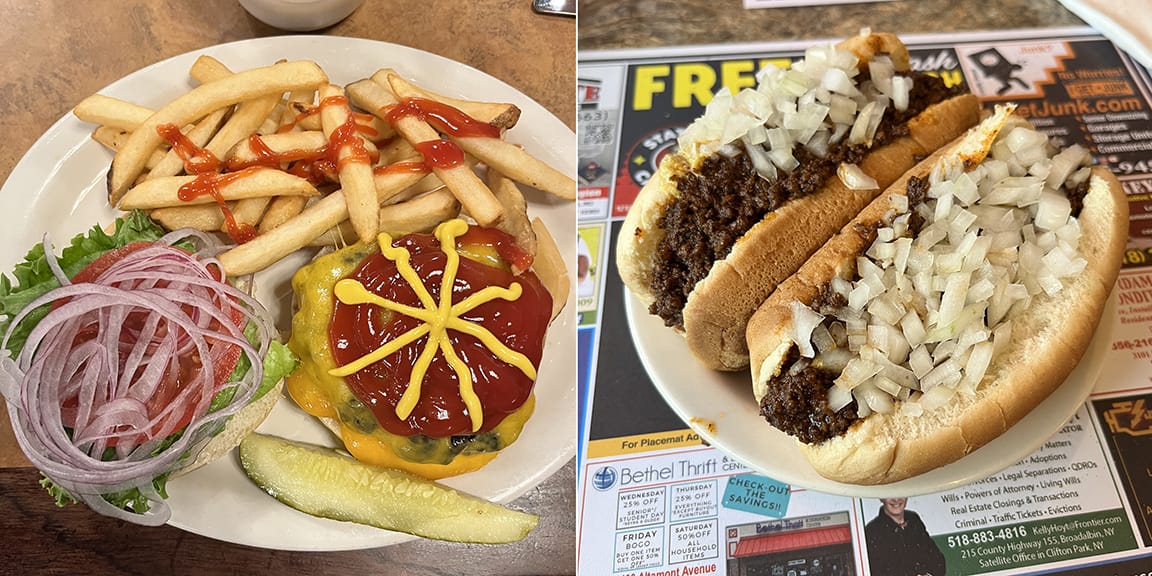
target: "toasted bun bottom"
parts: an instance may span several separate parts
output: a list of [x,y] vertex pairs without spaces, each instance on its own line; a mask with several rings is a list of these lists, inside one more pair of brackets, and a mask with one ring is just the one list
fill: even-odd
[[193,471],[218,459],[236,448],[245,437],[256,429],[267,417],[282,395],[285,381],[281,380],[263,396],[258,400],[249,404],[234,415],[228,422],[223,430],[209,441],[191,463],[173,472],[172,477],[179,476]]
[[[929,107],[907,124],[910,133],[868,153],[859,167],[878,182],[878,190],[850,190],[833,175],[818,193],[791,201],[758,222],[736,242],[728,256],[714,263],[708,275],[696,284],[685,304],[683,331],[690,349],[701,363],[715,370],[740,370],[748,367],[749,359],[745,336],[748,319],[762,302],[828,240],[880,193],[915,164],[915,158],[926,156],[963,133],[980,119],[977,97],[967,93]],[[680,153],[665,158],[654,177],[644,186],[626,217],[617,246],[617,262],[623,282],[648,307],[657,299],[650,287],[658,263],[657,249],[667,232],[657,225],[670,204],[679,196],[675,180],[693,167]]]

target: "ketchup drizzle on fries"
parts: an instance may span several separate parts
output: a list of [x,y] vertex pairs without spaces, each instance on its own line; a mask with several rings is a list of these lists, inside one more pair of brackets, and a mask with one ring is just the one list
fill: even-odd
[[[348,163],[359,163],[370,164],[372,160],[360,136],[361,127],[356,121],[355,114],[349,114],[345,122],[332,131],[327,146],[327,161],[333,165],[338,173]],[[347,96],[339,95],[325,98],[319,104],[320,109],[326,106],[348,106]],[[347,145],[349,152],[344,158],[339,158],[340,152]]]
[[335,180],[336,178],[334,165],[331,165],[321,158],[314,160],[303,160],[293,163],[286,171],[290,174],[302,178],[315,185],[331,180]]
[[290,132],[303,120],[319,113],[319,106],[307,106],[289,122],[282,125],[277,129],[277,133],[283,133]]
[[376,175],[411,173],[426,173],[430,172],[430,168],[423,162],[409,161],[397,162],[392,164],[377,166],[373,170]]
[[193,143],[175,124],[162,124],[156,128],[158,133],[171,147],[184,162],[185,170],[190,174],[199,174],[220,171],[220,160],[214,153]]
[[238,222],[222,196],[219,189],[243,178],[260,168],[250,167],[239,171],[220,174],[216,173],[201,173],[192,181],[180,187],[178,197],[183,201],[187,202],[203,196],[209,196],[214,199],[224,215],[227,234],[238,244],[247,242],[255,238],[257,231],[252,225]]
[[189,139],[173,124],[163,124],[157,127],[157,132],[172,148],[184,162],[186,172],[198,175],[193,181],[180,187],[178,197],[185,202],[207,195],[214,199],[224,215],[226,232],[237,244],[249,241],[256,236],[257,231],[252,225],[238,222],[220,192],[220,188],[250,174],[253,168],[246,168],[239,171],[219,174],[221,163],[217,156],[209,150],[198,146]]
[[[379,135],[379,131],[371,125],[374,118],[371,114],[353,111],[350,115],[351,120],[355,121],[356,128],[360,134],[370,139],[374,142],[380,142],[375,138]],[[346,96],[344,101],[347,102]]]
[[425,165],[431,168],[450,168],[462,164],[465,159],[465,154],[459,147],[450,141],[442,139],[438,139],[413,144],[413,148],[423,156]]
[[254,166],[264,166],[279,169],[283,163],[289,163],[298,161],[311,162],[322,158],[326,153],[326,149],[316,150],[309,150],[303,149],[278,152],[271,149],[257,133],[249,136],[247,142],[254,158],[245,161],[232,157],[224,164],[227,171],[235,171]]
[[398,104],[391,107],[386,113],[386,120],[393,125],[397,119],[407,116],[417,117],[430,123],[439,130],[458,137],[477,137],[500,138],[500,129],[493,125],[478,121],[456,108],[433,100],[421,98],[405,98]]

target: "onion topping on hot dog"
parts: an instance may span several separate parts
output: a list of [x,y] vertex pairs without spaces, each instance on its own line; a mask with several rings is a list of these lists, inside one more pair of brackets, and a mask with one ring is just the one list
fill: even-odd
[[748,366],[749,356],[744,335],[748,320],[759,305],[817,249],[906,171],[978,122],[979,102],[961,86],[949,87],[940,79],[912,71],[907,48],[895,35],[865,31],[838,44],[813,47],[787,68],[767,67],[758,74],[759,85],[734,94],[723,88],[708,105],[704,115],[681,134],[679,151],[666,157],[631,206],[617,242],[619,272],[628,289],[655,315],[684,336],[689,349],[702,364],[717,370],[741,370]]
[[671,326],[683,326],[682,310],[694,285],[708,274],[714,262],[728,255],[736,241],[756,223],[788,201],[819,192],[827,179],[839,174],[849,189],[876,188],[878,184],[856,166],[869,151],[907,133],[906,122],[931,106],[961,92],[945,86],[941,79],[907,70],[898,73],[889,55],[877,55],[861,70],[855,53],[829,45],[814,47],[787,70],[768,65],[758,73],[758,88],[747,88],[734,95],[724,88],[711,100],[703,116],[687,128],[678,141],[688,155],[706,157],[698,169],[685,174],[675,182],[680,194],[660,223],[668,231],[660,245],[652,287],[657,295],[649,310]]
[[1077,144],[1061,150],[1025,121],[1010,116],[1014,106],[1003,106],[966,136],[920,163],[882,194],[828,242],[762,304],[748,324],[754,392],[769,423],[801,441],[800,450],[818,473],[843,483],[876,484],[900,480],[952,462],[1003,434],[1061,385],[1087,351],[1118,273],[1127,236],[1128,205],[1120,182],[1104,168],[1091,166],[1091,154]]

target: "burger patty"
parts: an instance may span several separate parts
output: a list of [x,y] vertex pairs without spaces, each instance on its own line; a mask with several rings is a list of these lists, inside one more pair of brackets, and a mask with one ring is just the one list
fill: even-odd
[[519,435],[518,429],[511,433],[505,428],[498,427],[491,430],[473,434],[453,435],[447,438],[435,438],[420,434],[408,436],[388,435],[365,404],[352,396],[347,401],[336,405],[340,422],[354,431],[366,435],[373,435],[384,440],[397,455],[409,461],[420,463],[449,464],[459,454],[474,454],[500,451],[512,443]]
[[[661,317],[667,326],[683,327],[683,307],[695,284],[707,276],[714,262],[727,256],[736,241],[765,216],[790,200],[817,193],[828,178],[833,177],[840,163],[857,163],[871,150],[908,133],[907,122],[928,107],[962,93],[961,88],[948,88],[940,78],[912,72],[913,86],[906,111],[887,110],[873,139],[873,146],[841,144],[830,146],[826,157],[820,158],[801,146],[792,151],[800,165],[789,174],[781,173],[776,179],[766,180],[759,176],[747,154],[743,152],[730,157],[718,153],[706,158],[698,169],[680,176],[675,183],[679,192],[679,199],[670,205],[657,224],[667,232],[657,248],[657,261],[651,285],[655,298],[649,312]],[[861,82],[869,77],[866,71],[861,73]]]

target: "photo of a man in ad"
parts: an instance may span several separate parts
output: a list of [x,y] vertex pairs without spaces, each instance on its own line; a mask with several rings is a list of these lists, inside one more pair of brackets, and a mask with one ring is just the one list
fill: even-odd
[[883,498],[877,516],[866,524],[865,531],[870,569],[870,574],[877,576],[944,576],[946,572],[945,558],[928,533],[918,514],[906,509],[907,498]]

